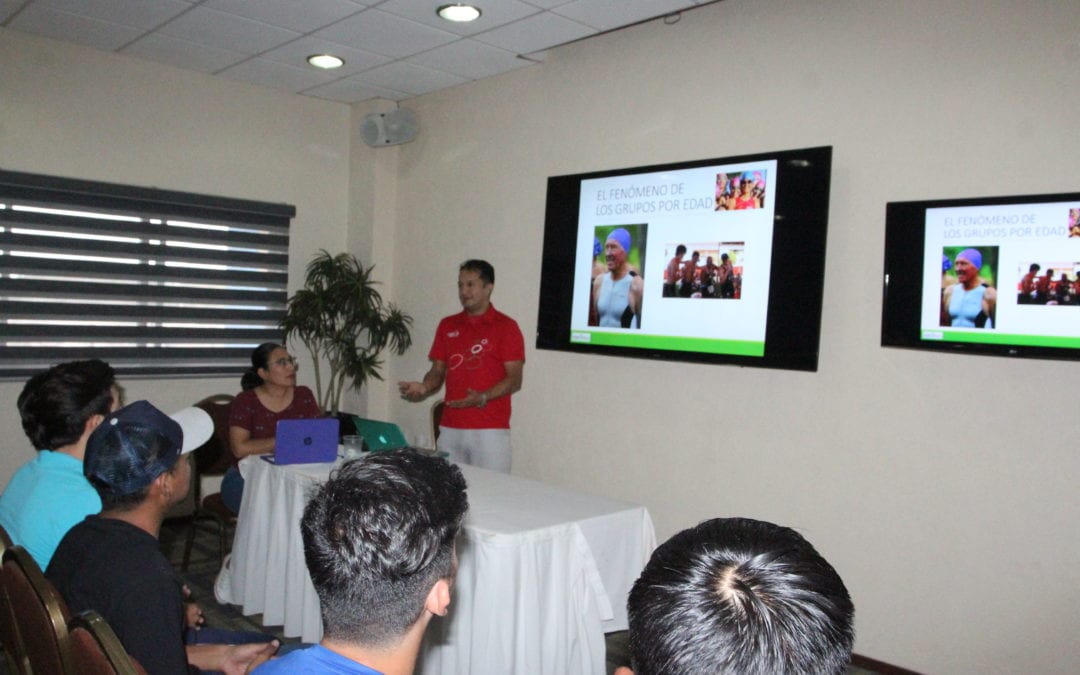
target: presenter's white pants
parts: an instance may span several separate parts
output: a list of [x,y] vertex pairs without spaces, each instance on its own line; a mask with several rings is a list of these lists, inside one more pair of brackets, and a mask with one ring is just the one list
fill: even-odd
[[437,443],[437,450],[448,453],[450,461],[461,464],[466,464],[504,473],[510,473],[511,461],[510,429],[463,429],[439,426],[440,433]]

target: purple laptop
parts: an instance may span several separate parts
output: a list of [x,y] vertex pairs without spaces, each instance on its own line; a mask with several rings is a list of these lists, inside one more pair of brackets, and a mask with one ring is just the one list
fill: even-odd
[[334,462],[337,458],[339,431],[339,420],[335,418],[281,420],[276,424],[275,451],[272,456],[264,456],[267,461],[277,464],[297,464]]

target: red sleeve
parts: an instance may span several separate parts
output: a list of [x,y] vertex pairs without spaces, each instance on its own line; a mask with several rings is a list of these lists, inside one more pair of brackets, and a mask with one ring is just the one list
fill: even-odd
[[446,362],[448,358],[446,342],[444,336],[447,331],[443,329],[447,319],[444,319],[438,324],[431,348],[428,355],[429,360]]
[[508,319],[508,324],[506,331],[505,340],[501,341],[502,352],[501,357],[503,362],[525,361],[525,354],[524,339],[517,322],[512,319]]

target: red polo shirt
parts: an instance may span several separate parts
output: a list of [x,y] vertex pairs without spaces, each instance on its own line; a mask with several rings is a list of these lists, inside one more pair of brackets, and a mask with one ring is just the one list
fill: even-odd
[[[482,393],[506,377],[505,362],[524,361],[525,357],[523,336],[515,320],[489,306],[483,315],[473,316],[464,311],[441,319],[429,355],[429,359],[446,363],[445,399],[451,401],[466,398],[468,388]],[[471,429],[508,428],[511,414],[511,396],[503,396],[491,400],[483,407],[445,408],[441,420],[443,426],[454,428]]]

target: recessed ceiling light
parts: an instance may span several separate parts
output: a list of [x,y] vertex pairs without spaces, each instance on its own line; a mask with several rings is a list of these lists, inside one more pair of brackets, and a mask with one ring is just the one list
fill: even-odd
[[327,54],[318,54],[307,57],[308,63],[318,68],[327,69],[332,69],[340,67],[344,64],[344,60],[335,56]]
[[457,3],[440,6],[437,10],[437,14],[442,18],[449,21],[458,22],[470,22],[478,19],[481,15],[481,10],[474,6],[461,3]]

